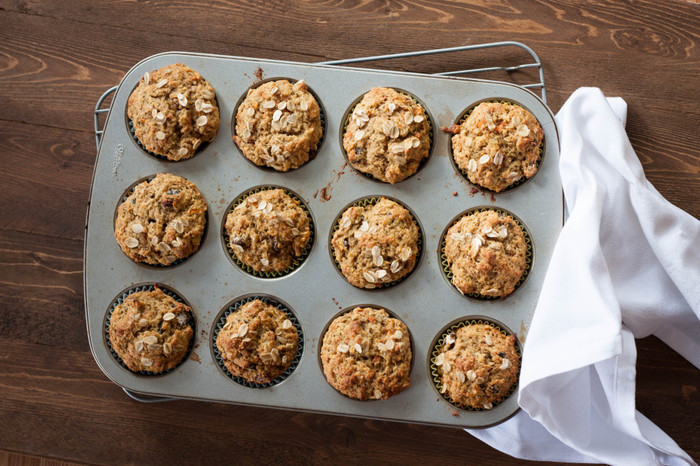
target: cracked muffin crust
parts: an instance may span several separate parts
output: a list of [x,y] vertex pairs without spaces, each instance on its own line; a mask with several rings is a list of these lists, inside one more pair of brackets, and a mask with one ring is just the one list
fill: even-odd
[[171,174],[163,173],[157,175],[151,180],[140,183],[119,207],[115,224],[115,237],[123,252],[134,261],[166,266],[189,256],[198,250],[203,236],[206,223],[207,204],[196,186],[184,178]]
[[359,171],[370,175],[379,180],[393,184],[404,180],[415,173],[423,160],[429,156],[430,146],[430,128],[424,108],[411,98],[393,89],[377,87],[371,89],[354,108],[349,120],[343,139],[343,145],[351,165]]
[[494,210],[486,210],[467,214],[449,228],[445,236],[445,255],[453,276],[452,282],[462,294],[476,293],[483,296],[496,297],[504,297],[512,293],[527,267],[526,254],[528,248],[523,230],[512,217]]
[[311,236],[310,216],[299,206],[299,201],[293,198],[282,189],[270,189],[255,193],[247,197],[226,216],[225,230],[229,238],[229,244],[237,259],[257,272],[270,272],[279,273],[289,268],[306,253]]
[[320,107],[303,80],[292,84],[286,80],[269,81],[247,92],[248,94],[237,110],[234,141],[245,157],[257,165],[270,167],[278,171],[286,171],[297,168],[304,164],[317,149],[323,134]]
[[348,397],[360,400],[379,399],[386,399],[399,393],[410,385],[409,375],[412,356],[408,329],[402,321],[392,317],[383,309],[358,307],[336,318],[330,325],[323,338],[321,353],[323,371],[329,384]]
[[459,125],[453,128],[452,145],[455,162],[472,183],[499,193],[522,178],[531,178],[537,171],[537,164],[540,158],[540,147],[543,140],[544,133],[537,119],[529,112],[520,106],[508,103],[494,102],[483,102],[473,109],[472,113]]
[[351,284],[359,288],[372,289],[401,279],[411,272],[415,267],[419,251],[419,229],[408,210],[396,202],[382,197],[375,205],[353,206],[344,211],[338,222],[338,228],[333,235],[331,242],[334,257],[340,267],[342,273]]
[[506,336],[488,324],[474,324],[459,328],[456,333],[451,333],[446,336],[443,346],[435,361],[441,381],[441,392],[449,397],[454,403],[477,409],[492,409],[494,404],[503,400],[517,382],[520,365],[520,359],[516,347],[516,339],[514,335]]
[[193,156],[201,143],[211,141],[217,133],[220,121],[218,108],[213,87],[198,73],[184,64],[172,64],[145,74],[128,99],[127,114],[133,124],[135,136],[148,151],[174,161],[187,159]]
[[217,335],[216,345],[227,369],[235,376],[240,377],[251,383],[261,384],[270,383],[285,372],[290,366],[296,357],[299,333],[287,314],[274,306],[256,299],[243,305],[236,311],[229,314],[224,325]]
[[135,292],[126,297],[122,303],[116,306],[110,318],[109,335],[112,348],[130,370],[137,372],[144,371],[159,373],[175,368],[186,357],[194,332],[191,324],[192,318],[192,309],[164,293],[160,288],[156,287],[152,290]]

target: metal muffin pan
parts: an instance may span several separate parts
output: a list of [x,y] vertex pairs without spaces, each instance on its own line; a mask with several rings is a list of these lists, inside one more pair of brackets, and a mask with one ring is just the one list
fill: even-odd
[[[524,342],[554,245],[563,222],[563,200],[558,168],[558,136],[551,111],[533,93],[515,85],[479,80],[224,56],[171,52],[149,57],[132,68],[122,80],[113,98],[95,164],[86,229],[84,276],[87,331],[92,352],[102,371],[116,384],[137,394],[213,401],[426,424],[478,428],[497,424],[517,412],[517,392],[490,411],[459,411],[436,395],[427,368],[431,342],[447,323],[474,315],[490,317],[508,326]],[[410,388],[389,399],[366,404],[340,395],[326,382],[316,357],[323,328],[338,311],[363,302],[391,309],[410,328],[414,349]],[[510,100],[524,106],[536,116],[545,132],[546,153],[537,175],[517,189],[500,194],[478,193],[456,172],[449,158],[450,137],[438,128],[451,125],[472,103],[488,99]],[[174,268],[142,268],[123,254],[114,238],[114,209],[126,189],[138,179],[165,171],[182,176],[196,184],[208,202],[210,227],[200,250],[186,261]],[[442,276],[438,245],[443,230],[458,213],[484,204],[514,212],[529,229],[536,252],[528,280],[512,295],[500,301],[475,301],[455,293]],[[173,163],[148,156],[131,137],[125,116],[128,96],[144,73],[180,61],[201,73],[215,88],[222,121],[216,138],[190,160]],[[407,90],[420,99],[434,118],[434,147],[431,157],[417,175],[394,185],[369,180],[348,166],[339,143],[345,113],[355,99],[376,85]],[[384,195],[400,200],[414,211],[424,230],[424,255],[409,282],[377,291],[356,289],[338,274],[328,252],[328,237],[333,222],[344,207],[362,197]],[[325,141],[314,159],[293,172],[281,173],[264,170],[250,164],[233,143],[230,122],[236,104],[263,72],[264,78],[285,77],[307,80],[326,112]],[[304,351],[297,369],[278,386],[252,390],[224,378],[210,351],[210,330],[222,307],[238,296],[258,293],[275,297],[291,305],[304,331]],[[252,187],[270,184],[288,188],[304,198],[315,219],[316,235],[309,256],[297,271],[281,278],[256,278],[233,266],[221,244],[219,225],[232,199]],[[108,308],[123,289],[139,283],[163,283],[173,288],[191,304],[199,329],[189,359],[163,377],[144,377],[124,369],[110,354],[105,343],[103,322]]]

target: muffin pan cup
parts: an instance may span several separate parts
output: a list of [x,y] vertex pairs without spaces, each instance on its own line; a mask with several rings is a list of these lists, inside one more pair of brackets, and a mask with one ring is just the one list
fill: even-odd
[[193,335],[188,346],[187,352],[183,358],[175,367],[161,372],[143,371],[135,371],[131,370],[113,348],[110,338],[109,333],[110,324],[112,315],[116,307],[124,302],[127,297],[134,293],[144,291],[153,291],[156,287],[161,289],[163,293],[179,302],[184,304],[191,308],[189,302],[175,290],[167,285],[159,283],[143,283],[145,284],[136,285],[124,290],[116,296],[110,305],[105,316],[103,325],[104,331],[104,340],[109,352],[112,357],[122,368],[131,373],[150,377],[167,375],[176,369],[187,361],[194,345],[196,338],[196,318],[194,309],[192,309],[189,322],[193,330]]
[[[528,229],[519,218],[512,213],[495,206],[482,206],[472,208],[456,216],[445,228],[440,238],[438,253],[438,257],[443,275],[453,290],[465,297],[477,300],[490,301],[497,301],[507,299],[521,287],[526,281],[533,266],[534,250],[533,241]],[[463,218],[472,214],[485,211],[493,211],[504,214],[512,218],[522,229],[526,244],[526,266],[521,276],[515,285],[514,291],[504,297],[483,295],[479,293],[469,293],[463,294],[453,282],[453,274],[445,253],[447,233],[449,229]]]
[[[515,85],[458,78],[233,57],[174,52],[150,56],[127,72],[114,95],[95,165],[86,230],[84,280],[87,330],[93,356],[104,373],[118,385],[136,394],[193,399],[435,425],[477,428],[499,423],[517,411],[517,391],[495,409],[470,412],[456,408],[437,396],[427,368],[428,347],[438,333],[449,323],[469,315],[479,315],[502,322],[524,341],[556,239],[563,223],[563,200],[558,170],[558,137],[552,113],[533,93]],[[450,135],[434,129],[431,160],[414,176],[395,185],[373,182],[355,172],[346,162],[339,143],[345,114],[355,98],[375,86],[407,89],[421,100],[434,119],[434,128],[452,125],[468,107],[482,100],[506,100],[520,103],[534,114],[545,130],[545,155],[537,175],[516,189],[497,194],[475,192],[449,162]],[[284,173],[258,169],[241,156],[232,139],[231,124],[222,124],[215,139],[193,157],[175,164],[147,156],[133,141],[124,120],[127,98],[143,73],[179,61],[203,74],[215,89],[222,122],[232,121],[235,105],[260,76],[305,79],[325,110],[325,139],[314,159],[295,171]],[[376,403],[364,403],[341,396],[327,383],[316,356],[324,326],[340,309],[366,302],[394,311],[410,329],[415,352],[410,386],[398,395]],[[173,173],[194,183],[207,201],[209,227],[198,252],[176,267],[142,267],[125,257],[114,238],[113,210],[129,186],[136,180],[161,172]],[[457,215],[471,208],[486,205],[512,212],[526,225],[536,247],[528,278],[511,296],[501,301],[466,300],[443,278],[438,253],[442,232]],[[338,214],[348,205],[367,196],[395,198],[410,207],[423,229],[423,257],[409,278],[399,285],[372,291],[355,288],[341,276],[329,254],[328,235]],[[214,323],[222,309],[237,297],[260,292],[287,303],[304,327],[304,351],[293,373],[277,386],[254,390],[233,382],[223,374],[211,351]],[[121,291],[141,283],[166,283],[187,299],[197,315],[197,336],[187,361],[163,377],[148,377],[126,371],[110,354],[104,338],[105,312]],[[220,227],[231,200],[257,186],[279,185],[297,194],[306,203],[315,224],[315,241],[303,264],[287,275],[273,279],[252,276],[232,264],[222,244]]]
[[[435,121],[426,105],[421,100],[411,93],[402,89],[396,88],[392,89],[405,96],[422,107],[425,112],[425,116],[429,127],[429,134],[430,146],[428,152],[428,156],[421,160],[415,172],[404,180],[397,182],[396,184],[401,183],[413,177],[418,175],[432,157],[435,147]],[[371,90],[367,88],[366,92],[355,99],[348,108],[342,118],[342,128],[339,133],[340,149],[344,157],[348,164],[357,174],[377,183],[389,183],[379,179],[369,173],[363,172],[353,166],[350,162],[348,154],[344,147],[343,140],[353,112],[357,106],[363,99],[365,95]]]
[[378,284],[373,288],[362,288],[366,291],[380,291],[401,284],[410,278],[416,269],[420,266],[424,253],[424,235],[422,226],[418,220],[416,214],[406,205],[399,200],[388,196],[370,196],[357,200],[342,208],[333,222],[328,239],[330,257],[338,272],[343,278],[347,279],[343,274],[340,264],[335,257],[335,250],[332,244],[332,239],[339,227],[339,223],[344,212],[350,208],[358,206],[363,207],[377,204],[382,198],[386,198],[395,202],[405,208],[410,214],[414,223],[418,228],[418,238],[417,243],[418,249],[417,256],[413,270],[412,270],[400,279]]
[[[462,112],[454,122],[454,126],[461,126],[467,119],[478,105],[484,102],[498,103],[515,105],[519,106],[532,113],[527,107],[517,101],[500,99],[485,99],[481,101],[475,102]],[[452,142],[452,133],[448,132],[450,140],[448,146],[450,162],[457,173],[461,175],[465,181],[476,189],[489,193],[497,194],[495,191],[470,181],[466,170],[459,167],[455,158]],[[511,191],[522,186],[536,176],[543,161],[544,154],[546,153],[546,136],[539,147],[539,158],[536,164],[538,171],[529,178],[523,177],[504,189],[501,193]]]
[[[223,374],[235,383],[248,388],[261,389],[273,387],[281,383],[289,377],[294,371],[298,365],[303,353],[304,345],[304,335],[300,322],[288,305],[279,299],[269,295],[253,293],[245,296],[242,296],[229,303],[223,308],[214,322],[211,333],[210,345],[213,357]],[[237,311],[244,305],[256,299],[273,306],[286,314],[298,332],[298,342],[295,357],[288,368],[280,375],[273,380],[267,383],[258,383],[250,382],[243,378],[232,374],[226,366],[223,358],[216,344],[216,341],[219,333],[223,328],[229,315]]]
[[[226,210],[221,223],[221,237],[223,246],[231,262],[242,271],[258,278],[280,278],[290,274],[302,266],[312,249],[316,234],[315,229],[315,223],[307,205],[301,197],[292,191],[282,186],[269,185],[255,187],[241,194],[234,199]],[[266,272],[257,271],[252,267],[246,264],[237,257],[230,244],[230,236],[226,231],[225,225],[228,215],[238,206],[250,196],[261,192],[275,189],[281,189],[293,199],[299,201],[299,207],[305,212],[309,219],[310,236],[308,244],[300,256],[296,257],[291,265],[279,272],[272,271]]]
[[[201,247],[207,235],[207,231],[209,226],[209,207],[207,203],[207,211],[205,214],[205,223],[199,247],[192,254],[176,260],[167,266],[159,263],[155,264],[144,262],[139,262],[129,257],[126,253],[123,252],[124,256],[136,264],[142,267],[157,269],[161,269],[175,267],[181,264],[196,254]],[[149,182],[157,176],[157,173],[142,178],[131,184],[124,192],[114,210],[114,216],[112,222],[115,226],[119,212],[119,208],[128,198],[134,191],[137,186],[144,182]],[[202,196],[205,202],[207,200]],[[166,171],[161,172],[166,174]]]
[[[324,327],[319,337],[319,343],[317,346],[317,357],[319,367],[323,373],[322,350],[323,340],[331,324],[338,318],[353,311],[357,308],[383,309],[388,314],[390,318],[397,319],[406,325],[402,318],[391,310],[384,307],[371,304],[356,304],[347,307],[334,315],[330,318]],[[410,328],[407,325],[411,354],[411,360],[409,366],[409,380],[413,374],[415,358],[415,347]],[[388,400],[374,399],[361,400],[352,398],[331,386],[335,390],[337,394],[348,399],[352,399],[361,402],[382,402]],[[403,391],[389,398],[400,396]],[[330,387],[330,382],[327,381]]]
[[[492,318],[481,316],[469,316],[454,321],[441,330],[436,336],[428,349],[429,353],[427,357],[427,370],[430,376],[433,387],[439,396],[448,403],[458,409],[473,412],[504,412],[509,413],[507,417],[514,415],[519,408],[514,411],[512,406],[515,404],[514,396],[517,392],[518,382],[510,389],[508,393],[492,404],[493,408],[490,410],[475,408],[454,402],[447,394],[441,393],[442,385],[438,367],[435,363],[435,359],[439,355],[447,337],[450,333],[454,333],[459,329],[466,326],[481,324],[489,325],[506,336],[514,334],[510,329],[500,322]],[[516,335],[516,342],[515,349],[522,362],[522,347],[520,341]]]

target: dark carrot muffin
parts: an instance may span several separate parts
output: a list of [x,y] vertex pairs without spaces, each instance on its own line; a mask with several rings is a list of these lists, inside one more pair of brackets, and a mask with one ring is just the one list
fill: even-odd
[[243,263],[257,272],[281,272],[293,265],[296,260],[306,254],[311,236],[310,217],[300,205],[299,201],[293,198],[282,189],[271,189],[258,192],[247,197],[226,216],[225,231],[229,238],[229,244],[236,257]]
[[141,291],[132,293],[120,304],[116,306],[110,318],[109,327],[109,337],[112,348],[130,370],[137,372],[143,371],[159,373],[169,370],[180,364],[188,352],[194,333],[192,326],[192,309],[164,293],[161,289],[156,287],[151,291]]
[[124,253],[134,261],[166,266],[189,256],[199,249],[206,223],[207,204],[195,185],[182,177],[170,174],[158,174],[153,179],[139,183],[119,206],[115,226],[115,237]]
[[505,335],[489,325],[483,324],[474,324],[459,328],[456,332],[448,335],[440,352],[434,361],[441,379],[441,392],[456,404],[478,409],[490,409],[506,397],[517,382],[520,365],[520,359],[516,347],[515,335]]
[[304,164],[317,149],[323,134],[320,107],[303,80],[292,84],[286,80],[269,81],[251,90],[237,110],[234,141],[245,157],[257,165],[270,167],[278,171],[286,171],[297,168]]
[[501,192],[524,177],[529,178],[535,174],[540,156],[540,147],[543,140],[544,133],[538,121],[530,112],[515,104],[496,102],[483,102],[473,109],[470,115],[455,129],[456,133],[452,138],[452,145],[455,162],[472,183],[497,192]]
[[286,313],[271,305],[256,299],[245,304],[227,316],[226,322],[216,337],[216,345],[227,369],[235,376],[240,377],[251,383],[262,384],[271,382],[282,374],[290,367],[296,356],[298,340],[298,331]]
[[445,236],[445,255],[453,276],[452,282],[462,294],[476,293],[483,296],[504,297],[511,293],[527,268],[526,254],[528,248],[523,230],[514,219],[506,214],[490,210],[470,213],[466,215],[449,228]]
[[386,399],[399,393],[410,385],[409,376],[412,356],[408,329],[403,322],[390,316],[384,309],[366,308],[359,307],[336,318],[330,325],[323,338],[321,353],[323,371],[329,384],[344,395],[359,400]]
[[419,251],[419,229],[408,210],[391,199],[382,198],[375,204],[362,206],[358,205],[348,208],[342,215],[331,241],[334,257],[346,279],[353,285],[360,288],[372,289],[401,279],[411,272],[415,267]]
[[210,141],[215,137],[220,123],[219,112],[213,88],[200,74],[183,64],[173,64],[145,74],[128,99],[127,113],[133,125],[135,136],[148,151],[174,161],[186,159],[193,156],[201,143]]
[[377,87],[370,90],[352,112],[343,139],[343,144],[350,163],[356,170],[370,175],[379,180],[393,184],[404,180],[415,173],[423,160],[429,156],[430,146],[430,128],[424,108],[408,96],[390,88]]

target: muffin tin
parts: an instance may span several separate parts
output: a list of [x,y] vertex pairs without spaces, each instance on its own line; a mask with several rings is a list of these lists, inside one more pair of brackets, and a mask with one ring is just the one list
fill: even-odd
[[[86,229],[84,272],[86,323],[91,350],[102,371],[115,383],[133,393],[172,398],[185,398],[445,426],[486,427],[503,421],[517,412],[517,391],[491,410],[471,411],[457,409],[436,395],[428,368],[432,343],[448,323],[476,316],[493,319],[512,331],[524,342],[554,245],[563,222],[563,199],[558,169],[559,139],[551,111],[536,95],[516,85],[478,80],[234,57],[172,52],[151,56],[130,69],[116,90],[104,128],[94,170]],[[326,382],[316,356],[323,329],[338,311],[362,303],[391,309],[410,328],[414,349],[410,388],[389,399],[366,404],[342,396]],[[165,171],[182,176],[195,183],[209,204],[208,219],[215,226],[208,229],[200,250],[177,267],[157,268],[139,266],[123,254],[114,238],[114,210],[124,192],[137,180]],[[125,118],[128,95],[145,72],[179,61],[201,73],[215,88],[222,121],[217,137],[191,159],[174,163],[150,157],[132,138]],[[524,106],[537,117],[545,133],[545,154],[537,175],[515,189],[498,194],[475,192],[450,163],[450,136],[437,129],[452,124],[476,101],[505,100]],[[404,89],[421,100],[434,119],[433,152],[417,175],[394,185],[369,180],[347,165],[340,142],[344,117],[355,99],[376,85]],[[325,111],[325,140],[315,158],[296,170],[285,173],[266,171],[250,164],[233,144],[230,120],[240,98],[260,80],[278,77],[302,78],[312,87]],[[514,213],[529,230],[534,250],[528,278],[511,296],[499,301],[476,301],[457,294],[444,279],[439,254],[442,232],[459,213],[483,204]],[[338,272],[328,252],[329,233],[338,214],[350,203],[367,196],[396,198],[412,209],[423,228],[423,256],[408,282],[377,291],[354,288]],[[257,278],[236,267],[227,257],[219,227],[229,205],[239,194],[260,185],[280,185],[300,195],[313,215],[316,234],[308,257],[295,272],[279,278]],[[234,383],[223,374],[210,349],[215,321],[226,304],[238,297],[251,294],[271,296],[292,307],[304,334],[304,350],[295,370],[278,385],[267,388],[251,388]],[[110,353],[104,337],[104,319],[113,301],[128,287],[162,282],[191,303],[198,325],[194,345],[188,359],[163,377],[149,377],[127,371]]]

